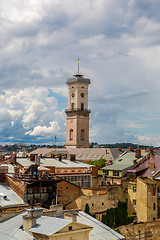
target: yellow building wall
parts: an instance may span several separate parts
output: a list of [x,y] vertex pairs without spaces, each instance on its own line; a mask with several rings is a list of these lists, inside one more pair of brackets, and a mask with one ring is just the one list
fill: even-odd
[[128,215],[134,215],[135,212],[136,214],[136,206],[133,205],[133,200],[134,198],[137,202],[137,191],[135,192],[133,192],[133,187],[135,186],[136,188],[136,183],[129,183],[127,184],[128,188]]
[[113,171],[109,170],[109,176],[113,176]]
[[[157,219],[157,191],[154,197],[153,195],[153,189],[154,185],[152,184],[148,184],[144,182],[144,181],[139,178],[137,178],[137,208],[136,206],[137,217],[138,221],[149,221],[153,220],[153,218]],[[153,208],[153,203],[155,203],[156,209],[155,211]]]
[[[61,230],[50,236],[49,236],[38,234],[33,233],[33,236],[37,237],[40,240],[48,240],[46,239],[53,240],[83,240],[89,240],[89,233],[92,229],[92,227],[78,223],[73,222],[71,223],[65,227],[61,229]],[[72,230],[69,230],[69,227],[72,226]]]
[[50,237],[49,240],[72,240],[70,239],[77,240],[83,240],[81,239],[85,240],[89,240],[89,231],[86,230],[85,232],[79,232],[81,231],[73,232],[68,232],[64,235],[59,235],[59,237],[57,233],[57,236]]
[[89,205],[89,209],[92,215],[98,212],[104,212],[108,209],[112,207],[114,208],[117,207],[118,203],[119,200],[113,195],[109,193],[106,194],[100,195],[92,195],[82,196],[77,199],[73,202],[69,204],[65,207],[66,211],[68,209],[80,209],[83,211],[85,211],[85,207],[87,203]]
[[103,174],[103,170],[98,170],[98,175],[102,175]]

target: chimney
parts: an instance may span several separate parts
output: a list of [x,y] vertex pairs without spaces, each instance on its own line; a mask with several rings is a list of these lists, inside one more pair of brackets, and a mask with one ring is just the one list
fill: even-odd
[[148,163],[148,167],[151,168],[155,168],[155,163]]
[[13,154],[12,156],[12,160],[13,164],[16,164],[16,154]]
[[52,153],[51,156],[51,158],[55,158],[55,154]]
[[139,148],[135,150],[135,158],[140,158],[141,156],[141,149]]
[[133,160],[133,165],[136,165],[137,163],[137,161],[135,160]]
[[36,163],[39,167],[40,165],[40,155],[35,155],[35,165]]
[[105,153],[106,155],[108,153],[106,148]]
[[134,147],[129,147],[130,152],[131,151],[134,151]]
[[77,213],[71,212],[73,213],[65,213],[64,215],[64,219],[69,220],[75,222],[77,222]]
[[122,151],[122,147],[118,147],[116,148],[120,151]]
[[40,158],[42,158],[42,154],[40,154]]
[[23,226],[26,231],[30,228],[36,225],[36,219],[38,216],[42,216],[43,210],[42,208],[36,208],[34,209],[27,209],[27,215],[23,215]]
[[75,154],[70,154],[70,161],[75,161],[76,159]]
[[36,154],[30,154],[30,161],[35,162]]
[[16,177],[19,173],[19,168],[15,166],[14,169],[14,177]]
[[58,154],[58,160],[61,161],[62,161],[62,155],[60,154]]

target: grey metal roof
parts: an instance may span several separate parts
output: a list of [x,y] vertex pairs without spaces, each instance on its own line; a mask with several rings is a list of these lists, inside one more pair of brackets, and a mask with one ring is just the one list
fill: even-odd
[[[22,204],[24,203],[22,199],[5,183],[0,183],[0,206],[9,205],[18,204]],[[4,196],[8,196],[7,197],[5,201]]]
[[5,221],[0,223],[0,240],[23,240],[21,239],[29,240],[36,239],[24,230],[21,229],[23,218],[22,220],[22,215],[24,215],[24,211],[23,213],[17,215]]
[[[91,165],[83,163],[76,161],[71,161],[67,159],[62,159],[62,161],[57,160],[59,159],[53,158],[41,158],[40,161],[40,166],[51,167],[51,166],[55,166],[57,168],[87,168],[91,166]],[[31,162],[29,158],[17,158],[16,162],[17,161],[20,164],[25,167],[29,167],[29,166],[34,163],[32,162]]]
[[145,153],[142,152],[140,158],[136,158],[135,156],[135,152],[125,152],[124,154],[120,156],[116,159],[114,160],[113,164],[109,165],[106,166],[101,169],[106,170],[121,170],[125,169],[134,165],[133,162],[135,159],[137,162],[137,163],[141,161],[141,159],[142,159],[149,154],[149,152]]
[[78,213],[77,222],[80,223],[93,227],[93,230],[90,231],[89,236],[89,240],[111,240],[126,239],[122,235],[118,233],[106,225],[102,223],[96,219],[87,214],[82,211],[79,211]]
[[[53,148],[39,148],[29,153],[32,154],[40,154],[45,155],[50,154],[56,152],[58,153],[60,150],[60,154],[61,153],[75,154],[76,156],[76,160],[79,161],[93,161],[97,160],[102,157],[108,161],[113,160],[115,159],[112,154],[111,149],[107,148],[66,148],[68,149],[63,148],[59,149]],[[121,153],[121,151],[119,151],[119,156]],[[117,153],[116,156],[117,158]]]
[[37,219],[37,225],[29,229],[29,231],[33,233],[37,233],[47,235],[51,235],[71,223],[71,221],[69,220],[63,219],[52,217],[44,216],[42,216]]
[[66,83],[68,84],[71,83],[78,82],[82,82],[90,84],[90,79],[81,77],[75,77],[67,79]]

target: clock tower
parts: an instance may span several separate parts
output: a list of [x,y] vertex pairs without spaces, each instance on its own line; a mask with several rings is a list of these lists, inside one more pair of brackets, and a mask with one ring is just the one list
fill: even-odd
[[90,83],[90,79],[86,78],[85,79],[83,74],[79,74],[79,64],[78,66],[78,74],[73,75],[73,77],[68,79],[67,79],[66,83],[68,86],[68,108],[66,111],[66,141],[65,146],[69,148],[69,147],[74,148],[85,148],[89,147],[89,115],[91,111],[88,108],[88,86]]

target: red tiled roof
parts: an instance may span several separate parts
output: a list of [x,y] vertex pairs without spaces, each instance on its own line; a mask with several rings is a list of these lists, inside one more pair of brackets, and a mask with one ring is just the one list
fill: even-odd
[[[155,156],[154,158],[148,159],[143,162],[144,163],[138,164],[140,165],[136,167],[131,171],[134,172],[138,173],[139,176],[145,177],[149,177],[149,178],[153,176],[156,172],[160,170],[160,156]],[[153,163],[154,165],[154,167],[152,167],[150,163]]]

